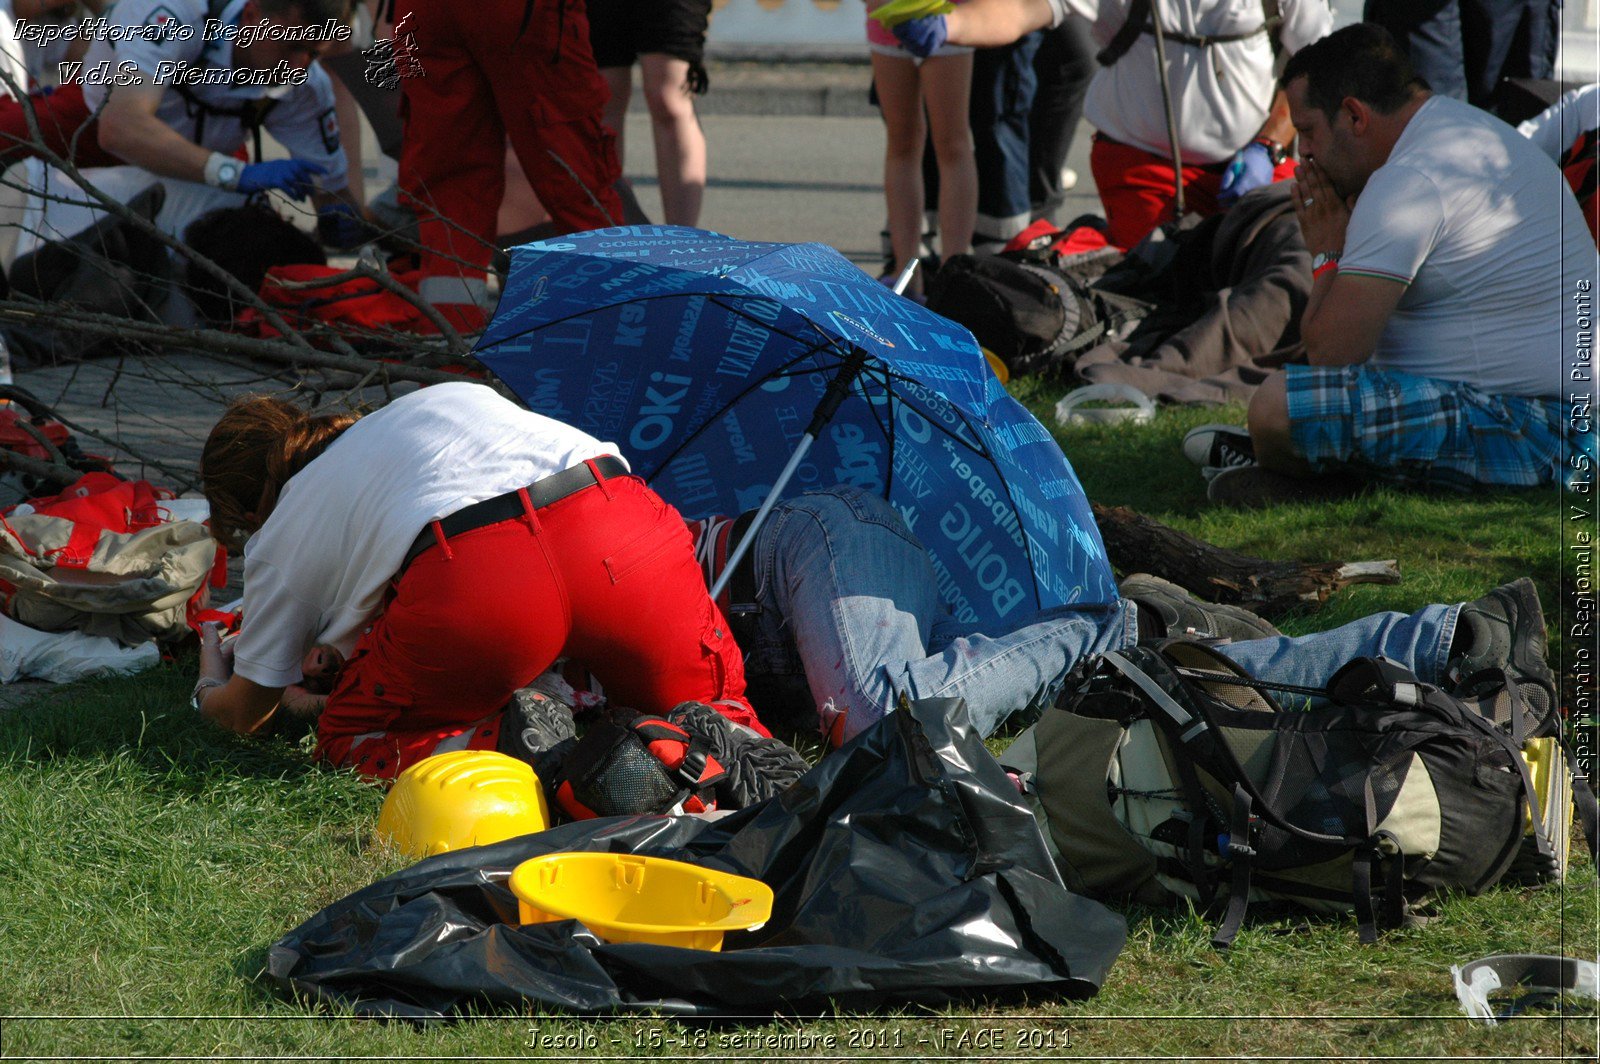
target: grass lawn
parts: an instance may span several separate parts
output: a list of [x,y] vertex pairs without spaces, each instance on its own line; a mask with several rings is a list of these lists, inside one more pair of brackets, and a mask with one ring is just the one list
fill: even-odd
[[[596,1024],[537,1017],[491,1017],[419,1028],[312,1012],[279,998],[260,976],[269,944],[326,904],[401,866],[398,857],[369,843],[382,795],[351,777],[316,769],[292,743],[239,741],[199,725],[186,705],[194,664],[191,658],[133,679],[80,683],[0,718],[0,921],[0,1055],[9,1058],[88,1056],[463,1058],[720,1057],[822,1059],[854,1058],[1317,1059],[1597,1057],[1595,1010],[1534,1015],[1492,1028],[1466,1022],[1454,1001],[1448,966],[1498,952],[1596,953],[1600,900],[1586,854],[1567,886],[1441,899],[1425,928],[1387,933],[1376,946],[1359,946],[1353,921],[1252,924],[1227,956],[1209,949],[1207,922],[1188,913],[1129,909],[1129,942],[1098,998],[985,1015],[980,1005],[945,1013],[902,1013],[792,1024],[692,1027],[644,1018]],[[1384,490],[1336,505],[1235,513],[1206,510],[1200,479],[1177,453],[1182,432],[1218,411],[1169,411],[1146,427],[1076,430],[1062,440],[1092,498],[1129,506],[1218,543],[1267,557],[1398,559],[1405,579],[1399,586],[1353,588],[1283,627],[1303,633],[1380,610],[1467,599],[1519,575],[1533,575],[1547,604],[1557,602],[1560,516],[1553,496],[1416,497]],[[1053,392],[1021,388],[1047,425]]]

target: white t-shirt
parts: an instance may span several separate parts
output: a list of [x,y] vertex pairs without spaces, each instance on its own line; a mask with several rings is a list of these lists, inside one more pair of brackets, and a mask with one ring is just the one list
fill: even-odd
[[1563,352],[1572,349],[1564,335],[1572,295],[1595,281],[1595,247],[1576,203],[1552,161],[1512,127],[1481,110],[1451,98],[1432,96],[1411,118],[1386,163],[1372,174],[1356,203],[1347,231],[1339,272],[1398,280],[1408,286],[1381,336],[1370,365],[1467,383],[1492,393],[1554,398],[1561,394]]
[[[116,41],[96,37],[84,57],[84,98],[91,111],[98,109],[113,87],[90,74],[103,61],[115,72],[121,63],[132,62],[143,76],[155,84],[162,61],[227,70],[234,68],[232,39],[204,40],[208,6],[205,0],[119,0],[106,16],[111,26],[158,27],[181,24],[194,30],[186,39],[154,33]],[[203,105],[231,111],[251,102],[269,98],[278,99],[261,125],[295,157],[319,164],[326,170],[317,182],[324,191],[339,191],[347,185],[347,164],[340,142],[333,93],[328,74],[314,62],[301,85],[263,86],[199,83],[184,86]],[[245,127],[239,118],[206,113],[200,146],[229,155],[245,144]],[[157,106],[156,117],[188,139],[195,140],[197,121],[184,98],[170,86]],[[231,0],[216,17],[225,24],[238,25],[246,0]]]
[[1550,107],[1519,125],[1518,130],[1553,160],[1558,161],[1571,148],[1580,135],[1600,128],[1600,84],[1589,84],[1564,94]]
[[[1184,164],[1207,164],[1225,161],[1258,134],[1267,117],[1275,91],[1274,56],[1268,34],[1257,34],[1244,40],[1196,47],[1167,40],[1168,77]],[[1141,33],[1117,64],[1096,70],[1085,100],[1084,117],[1105,136],[1165,157],[1170,150],[1153,34]],[[1262,0],[1152,0],[1164,31],[1199,38],[1249,33],[1264,25]],[[1332,15],[1325,0],[1282,0],[1279,36],[1286,56],[1327,34],[1332,26]],[[1091,34],[1097,47],[1104,48],[1126,21],[1131,0],[1050,0],[1058,24],[1063,13],[1091,20]]]
[[236,672],[263,686],[282,687],[301,679],[300,660],[312,645],[329,642],[347,655],[381,606],[384,591],[416,537],[429,523],[472,504],[501,495],[600,455],[619,454],[616,447],[547,417],[527,411],[480,384],[450,383],[420,389],[359,420],[286,484],[271,515],[245,546],[244,622],[236,645]]

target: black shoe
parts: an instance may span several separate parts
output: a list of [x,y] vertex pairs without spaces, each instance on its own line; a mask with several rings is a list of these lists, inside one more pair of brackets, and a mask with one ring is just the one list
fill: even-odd
[[532,765],[542,781],[553,779],[553,772],[576,742],[576,724],[571,710],[561,702],[531,687],[520,689],[514,693],[503,714],[498,750]]
[[1206,497],[1213,503],[1242,508],[1257,508],[1276,504],[1329,502],[1351,497],[1359,493],[1365,485],[1359,480],[1343,473],[1324,472],[1308,478],[1294,477],[1255,465],[1244,465],[1216,472],[1209,480]]
[[666,714],[666,719],[703,743],[725,770],[725,776],[715,787],[718,809],[736,809],[752,805],[781,792],[807,772],[811,766],[799,753],[780,740],[763,737],[730,721],[710,706],[699,702],[682,702]]
[[1171,637],[1218,638],[1240,641],[1279,636],[1281,632],[1268,621],[1243,608],[1200,600],[1178,585],[1149,574],[1132,574],[1123,580],[1120,587],[1122,596],[1135,602],[1138,608],[1138,622],[1141,641]]
[[1479,599],[1464,605],[1460,612],[1446,672],[1446,687],[1456,695],[1469,690],[1474,675],[1486,669],[1503,669],[1509,682],[1515,684],[1524,700],[1536,731],[1542,731],[1558,705],[1555,677],[1546,660],[1548,651],[1545,622],[1535,586],[1531,579],[1524,577],[1497,588]]
[[1237,426],[1222,424],[1207,424],[1189,431],[1183,439],[1182,450],[1186,457],[1201,469],[1203,476],[1209,481],[1222,471],[1256,465],[1252,438],[1246,430]]

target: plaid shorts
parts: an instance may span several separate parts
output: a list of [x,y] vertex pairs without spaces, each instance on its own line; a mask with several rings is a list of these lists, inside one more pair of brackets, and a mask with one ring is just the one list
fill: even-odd
[[1384,480],[1466,491],[1480,485],[1529,487],[1556,483],[1561,475],[1566,414],[1562,400],[1492,395],[1468,384],[1361,366],[1320,367],[1286,366],[1287,403],[1293,449],[1317,468],[1347,464]]

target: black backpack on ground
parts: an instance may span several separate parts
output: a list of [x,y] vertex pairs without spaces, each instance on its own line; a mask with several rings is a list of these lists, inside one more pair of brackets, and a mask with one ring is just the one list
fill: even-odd
[[[1473,699],[1454,698],[1386,659],[1360,658],[1339,669],[1324,691],[1258,681],[1210,647],[1184,640],[1102,654],[1084,665],[1071,692],[1001,761],[1032,773],[1035,798],[1068,886],[1084,894],[1160,903],[1187,897],[1205,906],[1227,902],[1213,944],[1230,945],[1252,902],[1280,902],[1323,913],[1356,913],[1363,941],[1374,941],[1379,926],[1404,923],[1411,904],[1442,888],[1478,893],[1501,881],[1528,850],[1525,868],[1549,868],[1550,847],[1522,743],[1559,725],[1557,714],[1533,715],[1503,676],[1481,675]],[[1579,778],[1573,785],[1587,840],[1594,849],[1594,797]],[[1264,692],[1267,687],[1300,695],[1298,708],[1284,708]]]
[[971,330],[978,342],[1004,361],[1012,375],[1064,373],[1070,371],[1077,354],[1132,327],[1148,313],[1152,306],[1139,299],[1099,290],[1085,280],[1043,262],[1029,261],[1027,252],[985,256],[960,255],[950,258],[930,281],[927,290],[928,308]]

